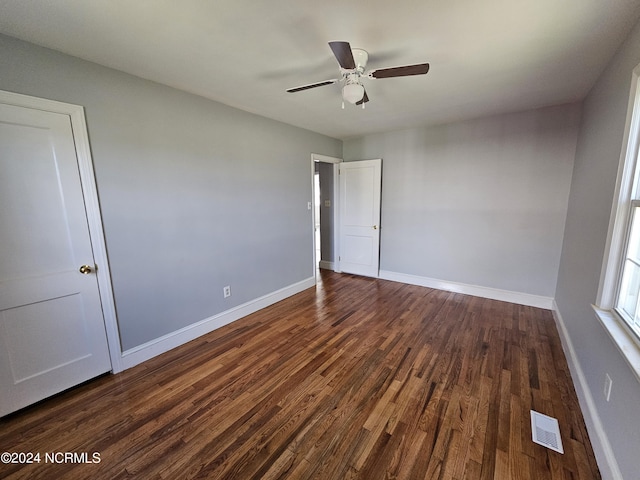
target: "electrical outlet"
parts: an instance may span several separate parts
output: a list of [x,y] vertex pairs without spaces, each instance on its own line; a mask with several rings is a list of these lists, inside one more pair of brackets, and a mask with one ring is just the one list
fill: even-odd
[[607,403],[610,399],[610,398],[612,387],[612,380],[608,374],[605,374],[604,392],[604,396],[605,396]]
[[225,286],[223,289],[223,294],[224,298],[227,298],[231,296],[231,290],[230,286]]

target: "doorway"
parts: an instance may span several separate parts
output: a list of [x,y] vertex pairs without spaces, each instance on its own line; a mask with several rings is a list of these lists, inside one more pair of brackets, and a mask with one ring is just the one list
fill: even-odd
[[312,154],[313,216],[313,261],[314,275],[318,276],[320,269],[339,271],[338,253],[338,208],[339,204],[338,177],[338,166],[342,160],[338,158]]
[[316,171],[314,175],[314,225],[315,255],[316,276],[319,273],[320,265],[322,258],[322,250],[321,246],[322,242],[321,227],[321,191],[320,180],[319,163],[316,163]]

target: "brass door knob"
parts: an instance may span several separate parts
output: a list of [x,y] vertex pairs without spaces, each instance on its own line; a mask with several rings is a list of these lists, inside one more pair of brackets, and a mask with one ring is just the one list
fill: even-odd
[[79,268],[79,272],[83,274],[90,274],[93,270],[91,266],[87,265],[83,265]]
[[375,231],[377,229],[377,225],[375,225],[372,227]]

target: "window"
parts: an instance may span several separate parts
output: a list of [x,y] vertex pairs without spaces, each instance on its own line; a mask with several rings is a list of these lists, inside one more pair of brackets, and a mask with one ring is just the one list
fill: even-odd
[[626,323],[633,333],[636,339],[640,341],[640,309],[638,303],[640,299],[640,200],[632,200],[631,206],[628,224],[629,224],[623,263],[620,278],[620,285],[616,303],[615,310]]
[[634,70],[624,139],[612,212],[607,248],[603,265],[603,271],[595,311],[598,318],[640,381],[640,162],[638,158],[640,142],[640,64]]

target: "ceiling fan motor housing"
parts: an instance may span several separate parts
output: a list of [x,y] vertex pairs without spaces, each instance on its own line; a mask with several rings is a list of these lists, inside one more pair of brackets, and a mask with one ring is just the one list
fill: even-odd
[[362,49],[352,48],[353,57],[356,67],[356,72],[361,75],[364,71],[366,67],[368,60],[368,52]]

